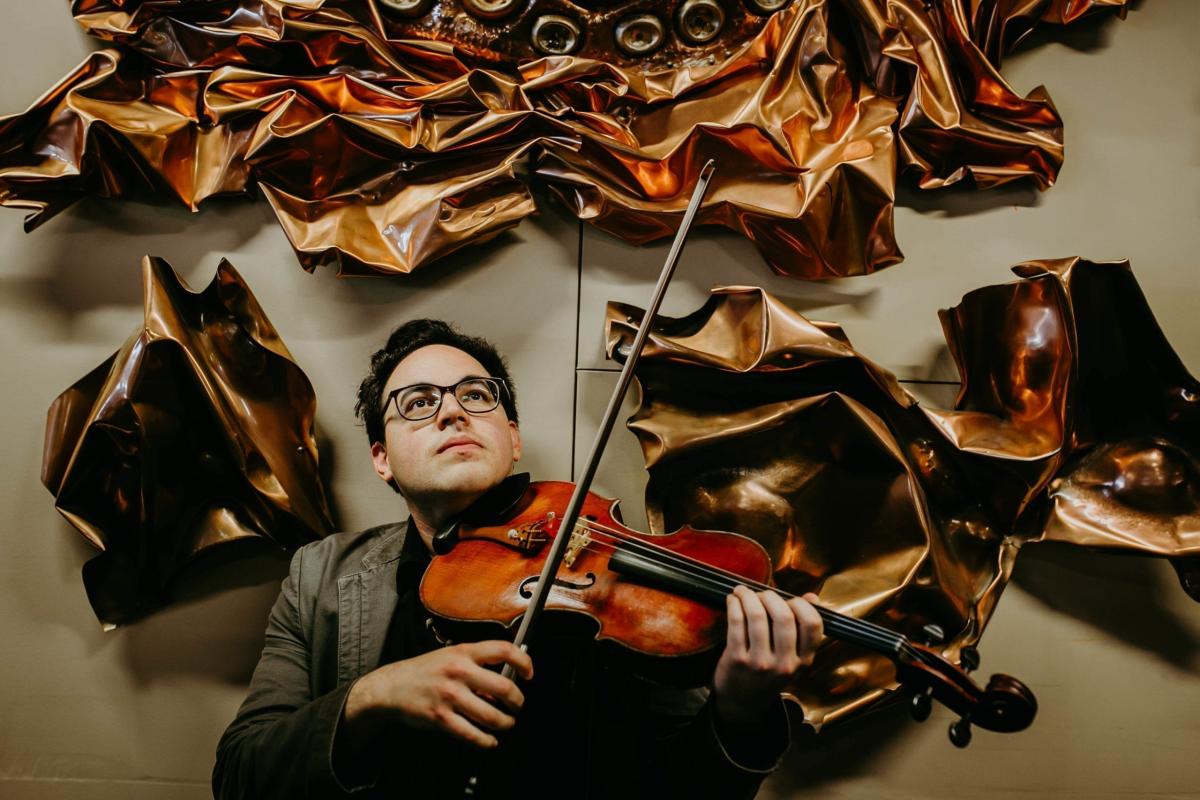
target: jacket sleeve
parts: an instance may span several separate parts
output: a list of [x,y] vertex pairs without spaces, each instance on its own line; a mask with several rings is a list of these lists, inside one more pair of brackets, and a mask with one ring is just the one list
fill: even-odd
[[735,740],[720,729],[712,693],[704,690],[682,691],[660,688],[653,692],[649,705],[653,710],[655,745],[651,749],[655,763],[645,765],[656,777],[657,795],[666,798],[716,797],[733,799],[754,798],[763,780],[779,766],[790,743],[789,723],[786,709],[782,700],[763,721],[753,740]]
[[212,791],[218,800],[239,800],[243,798],[307,798],[348,796],[361,787],[345,787],[333,773],[333,739],[351,684],[345,684],[317,698],[311,695],[309,626],[303,624],[299,591],[307,547],[300,548],[292,558],[290,569],[269,617],[263,652],[252,678],[248,695],[218,744]]

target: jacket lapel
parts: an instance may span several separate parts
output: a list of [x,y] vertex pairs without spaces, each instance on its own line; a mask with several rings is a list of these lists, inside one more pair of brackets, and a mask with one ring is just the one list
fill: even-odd
[[380,661],[388,630],[398,599],[396,589],[396,568],[408,525],[403,523],[382,536],[380,540],[362,559],[362,570],[338,578],[339,612],[338,616],[337,681],[339,685],[350,682],[377,667]]

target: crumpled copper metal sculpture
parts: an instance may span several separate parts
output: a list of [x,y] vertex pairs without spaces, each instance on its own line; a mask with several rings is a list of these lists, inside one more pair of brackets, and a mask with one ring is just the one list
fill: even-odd
[[101,552],[83,566],[84,583],[93,609],[106,628],[133,621],[169,601],[173,581],[183,568],[215,546],[250,539],[265,539],[290,549],[331,532],[331,513],[317,468],[318,454],[314,434],[315,396],[309,383],[237,271],[223,258],[210,285],[200,294],[189,291],[163,259],[147,256],[143,262],[145,321],[120,350],[56,398],[48,412],[42,479],[56,498],[56,508]]
[[[945,647],[949,658],[978,641],[1025,542],[1050,540],[1172,558],[1191,596],[1200,601],[1195,579],[1200,549],[1200,387],[1165,341],[1126,262],[1096,263],[1071,259],[1018,264],[1019,282],[977,289],[941,317],[963,381],[954,410],[925,409],[885,370],[855,351],[837,325],[808,321],[758,288],[715,289],[705,306],[685,318],[657,320],[637,371],[642,403],[629,424],[640,441],[649,473],[647,508],[652,530],[664,533],[681,525],[738,531],[755,537],[773,555],[778,585],[793,592],[817,591],[826,605],[922,639],[922,627],[933,622],[949,634]],[[834,641],[823,648],[796,697],[814,726],[843,718],[879,700],[896,685],[889,661]],[[606,323],[609,354],[632,339],[643,312],[613,302]]]
[[1044,90],[1021,98],[996,71],[1000,54],[1043,20],[1065,24],[1101,7],[1124,9],[1126,0],[683,0],[653,6],[634,0],[601,4],[547,0],[72,0],[71,11],[87,32],[121,47],[95,53],[24,113],[0,119],[0,204],[34,210],[25,221],[29,231],[83,195],[171,197],[195,210],[209,196],[262,189],[306,269],[330,262],[345,274],[408,273],[466,244],[487,240],[535,211],[531,185],[543,183],[576,215],[632,243],[671,235],[681,217],[701,163],[711,156],[721,165],[699,221],[735,229],[752,239],[776,272],[807,278],[869,273],[901,260],[891,223],[897,169],[914,171],[927,189],[970,179],[984,188],[1024,178],[1046,189],[1062,165],[1062,122]]

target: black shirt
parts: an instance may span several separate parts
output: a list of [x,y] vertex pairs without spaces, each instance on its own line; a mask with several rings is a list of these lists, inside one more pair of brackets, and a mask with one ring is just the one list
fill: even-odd
[[[681,796],[680,773],[698,753],[687,752],[712,720],[697,717],[706,704],[704,691],[670,689],[653,684],[611,664],[591,637],[535,638],[531,646],[536,679],[521,685],[526,701],[513,730],[500,734],[501,746],[488,752],[436,730],[414,730],[396,726],[388,742],[380,784],[386,797],[461,798],[472,775],[477,781],[476,797],[488,799],[500,797],[657,798]],[[415,657],[445,645],[419,598],[419,583],[432,557],[411,521],[397,566],[397,602],[383,650],[382,664]],[[781,743],[777,724],[765,738],[765,751],[773,761],[786,744],[786,719]]]

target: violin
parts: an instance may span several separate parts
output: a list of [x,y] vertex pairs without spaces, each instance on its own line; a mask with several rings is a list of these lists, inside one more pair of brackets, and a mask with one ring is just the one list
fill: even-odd
[[[634,669],[657,679],[693,685],[705,681],[725,639],[725,598],[737,585],[793,596],[771,585],[771,557],[757,541],[739,534],[683,527],[669,534],[641,533],[622,524],[616,502],[587,492],[579,519],[567,538],[564,556],[545,601],[544,610],[581,615],[591,621],[595,639],[633,655]],[[569,482],[530,482],[526,474],[509,477],[456,523],[434,537],[435,556],[420,585],[420,599],[441,626],[458,631],[477,623],[511,628],[527,612],[552,542],[563,535],[563,512],[576,487]],[[967,673],[978,663],[973,650],[964,647],[963,666],[953,664],[934,649],[881,626],[814,604],[824,623],[826,636],[869,649],[894,661],[898,681],[913,692],[912,713],[919,721],[928,717],[935,699],[960,716],[950,729],[950,740],[962,748],[970,742],[972,725],[996,732],[1016,732],[1029,726],[1038,708],[1032,692],[1017,679],[998,673],[981,689]]]

